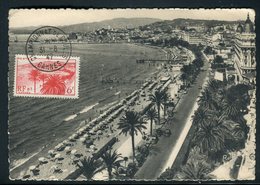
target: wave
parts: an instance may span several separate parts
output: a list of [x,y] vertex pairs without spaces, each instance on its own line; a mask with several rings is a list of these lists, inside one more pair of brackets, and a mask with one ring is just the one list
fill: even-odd
[[77,118],[77,114],[72,114],[74,115],[71,115],[64,119],[64,121],[66,121],[73,120],[76,116]]
[[85,113],[92,109],[94,107],[100,103],[95,103],[95,104],[88,106],[87,106],[80,111],[79,113],[71,115],[64,119],[64,121],[68,121],[72,120],[80,114]]
[[14,167],[10,168],[10,172],[13,171],[13,170],[27,162],[29,160],[36,155],[41,152],[41,150],[37,152],[26,158],[18,159],[19,160],[14,160],[12,164],[10,164]]
[[100,103],[95,103],[95,104],[88,106],[87,106],[78,113],[85,113],[92,109],[94,107]]
[[118,95],[122,92],[120,91],[119,91],[114,94],[114,95]]

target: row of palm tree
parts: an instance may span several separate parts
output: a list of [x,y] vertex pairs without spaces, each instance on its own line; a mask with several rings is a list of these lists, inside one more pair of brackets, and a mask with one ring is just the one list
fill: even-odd
[[204,63],[202,59],[201,58],[201,57],[194,59],[191,63],[187,65],[183,65],[183,67],[181,69],[182,74],[181,74],[180,78],[183,82],[185,86],[188,86],[193,83],[196,77],[199,73],[201,67],[203,67]]
[[[189,159],[193,155],[190,151],[195,147],[199,148],[200,153],[206,156],[210,159],[210,163],[222,162],[223,155],[231,151],[238,150],[244,147],[244,144],[246,140],[248,129],[243,118],[244,114],[242,110],[245,109],[247,100],[247,96],[246,96],[248,89],[245,85],[238,85],[230,87],[226,86],[226,84],[220,81],[213,80],[209,81],[207,89],[203,92],[199,100],[199,109],[195,113],[193,120],[193,124],[195,128],[194,135],[189,146],[188,155],[189,153]],[[187,168],[194,168],[186,159],[185,163]],[[236,93],[240,89],[245,89],[240,93]],[[202,166],[197,165],[198,169]]]
[[77,164],[78,168],[81,169],[82,173],[86,178],[88,180],[92,180],[94,176],[106,169],[107,169],[109,179],[112,179],[113,177],[113,173],[112,173],[114,169],[116,170],[122,165],[120,164],[123,160],[124,161],[120,154],[119,154],[115,151],[112,152],[111,148],[101,155],[101,159],[95,159],[92,157],[85,158],[78,163]]
[[190,179],[194,180],[203,179],[209,179],[213,177],[210,174],[218,164],[223,162],[223,156],[232,151],[236,151],[244,147],[248,131],[245,120],[243,118],[244,113],[249,102],[248,97],[248,93],[249,87],[245,85],[241,84],[229,87],[223,82],[214,80],[210,80],[206,89],[202,94],[199,100],[199,107],[193,117],[193,136],[189,144],[187,152],[184,159],[183,164],[179,170],[175,169],[168,169],[167,173],[163,174],[162,178],[171,179],[175,178],[180,179]]
[[[153,106],[146,111],[145,115],[140,115],[142,114],[132,111],[126,111],[124,115],[120,119],[117,128],[121,130],[120,134],[130,135],[131,137],[132,143],[133,163],[135,163],[136,154],[135,153],[135,137],[138,133],[142,134],[144,129],[148,129],[145,125],[148,120],[150,121],[150,135],[153,135],[153,125],[156,119],[160,125],[160,114],[161,108],[166,109],[166,103],[169,97],[166,91],[155,91],[155,93],[150,96],[150,100]],[[114,178],[112,173],[113,169],[118,169],[122,161],[127,160],[122,159],[121,155],[114,151],[109,150],[103,154],[102,153],[101,159],[95,159],[90,157],[82,160],[77,166],[81,169],[84,176],[90,181],[96,174],[101,172],[105,169],[107,169],[109,178],[110,179]],[[154,107],[154,104],[157,108],[157,111]],[[161,106],[164,105],[164,107]]]

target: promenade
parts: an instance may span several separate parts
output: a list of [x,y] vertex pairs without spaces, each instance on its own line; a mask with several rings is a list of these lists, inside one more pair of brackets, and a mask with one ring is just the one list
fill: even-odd
[[182,97],[182,99],[177,107],[175,111],[176,112],[173,119],[172,123],[166,126],[165,129],[170,129],[172,133],[170,137],[164,137],[166,136],[161,137],[159,141],[156,145],[159,152],[155,155],[150,155],[147,159],[143,165],[135,175],[135,179],[142,179],[153,180],[158,178],[163,171],[166,164],[171,154],[172,150],[175,146],[177,141],[181,135],[184,130],[186,121],[190,114],[193,108],[193,106],[196,102],[196,100],[199,95],[201,90],[199,89],[203,84],[207,76],[209,66],[208,62],[205,62],[204,67],[205,70],[201,71],[196,80],[194,84],[188,89],[188,93]]

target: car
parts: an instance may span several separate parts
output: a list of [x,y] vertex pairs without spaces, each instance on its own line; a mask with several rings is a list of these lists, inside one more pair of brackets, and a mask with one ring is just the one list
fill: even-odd
[[185,94],[187,94],[187,91],[182,92]]
[[202,89],[201,85],[198,89]]

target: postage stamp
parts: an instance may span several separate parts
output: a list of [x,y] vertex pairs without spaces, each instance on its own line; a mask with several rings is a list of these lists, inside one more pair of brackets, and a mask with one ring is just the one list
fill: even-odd
[[[48,60],[46,56],[41,56],[35,55],[36,61],[33,65],[28,62],[28,57],[24,55],[16,55],[15,60],[15,69],[14,92],[14,96],[39,97],[69,98],[78,98],[78,93],[79,71],[79,57],[71,57],[68,61],[62,57],[54,57]],[[38,68],[45,69],[55,67],[57,66],[63,66],[59,70],[49,71],[38,70]]]

